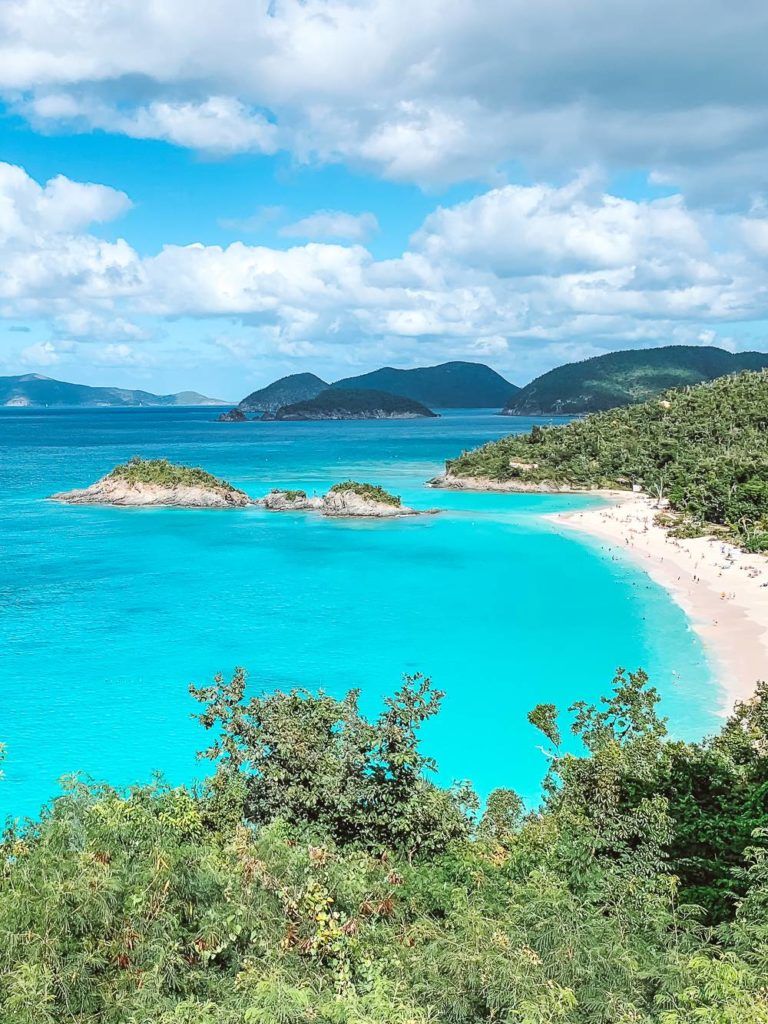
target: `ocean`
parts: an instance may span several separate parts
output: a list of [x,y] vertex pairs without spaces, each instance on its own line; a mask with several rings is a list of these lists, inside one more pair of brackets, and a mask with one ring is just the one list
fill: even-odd
[[[497,786],[511,786],[533,803],[547,762],[525,713],[536,703],[593,700],[608,691],[616,667],[644,667],[661,693],[672,734],[692,739],[716,728],[721,694],[702,646],[679,607],[620,552],[609,553],[574,534],[560,533],[545,515],[601,500],[586,496],[451,493],[424,487],[448,456],[543,420],[507,419],[486,411],[448,411],[437,420],[218,424],[215,409],[0,410],[0,742],[5,744],[4,778],[0,782],[0,816],[34,815],[58,790],[58,779],[74,772],[119,786],[148,781],[156,771],[175,784],[201,778],[211,766],[194,758],[209,738],[191,717],[197,708],[186,688],[243,665],[254,692],[296,686],[341,694],[356,686],[365,712],[375,714],[406,673],[426,673],[445,694],[441,714],[424,728],[424,749],[438,761],[440,783],[469,779],[482,796]],[[320,492],[347,478],[384,485],[415,507],[444,509],[438,516],[379,522],[330,520],[304,513],[268,513],[258,509],[207,511],[67,507],[45,500],[54,491],[87,485],[133,454],[203,467],[258,497],[275,485]]]

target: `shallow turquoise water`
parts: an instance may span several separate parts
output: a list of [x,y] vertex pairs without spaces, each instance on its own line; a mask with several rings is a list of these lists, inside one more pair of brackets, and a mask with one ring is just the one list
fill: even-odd
[[[59,776],[78,770],[119,785],[147,779],[155,769],[181,782],[202,774],[193,752],[206,744],[186,688],[244,664],[254,687],[321,686],[336,695],[358,685],[365,709],[373,712],[406,672],[424,671],[447,693],[442,713],[425,731],[426,749],[439,760],[442,781],[470,778],[481,793],[508,784],[534,800],[545,765],[525,712],[540,700],[563,705],[606,692],[616,666],[645,667],[660,690],[675,734],[694,737],[714,727],[719,695],[698,639],[667,595],[617,553],[617,560],[573,536],[560,534],[541,516],[594,499],[539,495],[486,495],[430,491],[423,485],[449,455],[533,422],[506,420],[488,413],[448,413],[439,420],[310,424],[217,424],[212,410],[1,411],[0,416],[0,659],[0,741],[6,742],[6,777],[0,784],[0,814],[33,814],[55,791]],[[381,483],[418,507],[441,506],[442,515],[392,522],[335,521],[298,513],[131,510],[65,507],[43,500],[56,489],[87,484],[133,453],[201,465],[257,496],[274,484],[318,490],[347,477]]]

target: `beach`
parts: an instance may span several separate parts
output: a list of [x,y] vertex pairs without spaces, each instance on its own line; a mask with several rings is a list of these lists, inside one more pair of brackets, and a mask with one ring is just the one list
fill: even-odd
[[654,521],[659,511],[655,501],[645,496],[627,493],[618,502],[613,494],[611,505],[579,512],[560,513],[550,518],[560,526],[585,533],[600,540],[605,551],[617,557],[630,557],[639,562],[652,579],[666,588],[681,607],[706,646],[723,687],[722,713],[728,713],[736,702],[751,697],[758,681],[768,679],[768,557],[756,554],[749,554],[716,538],[677,539]]

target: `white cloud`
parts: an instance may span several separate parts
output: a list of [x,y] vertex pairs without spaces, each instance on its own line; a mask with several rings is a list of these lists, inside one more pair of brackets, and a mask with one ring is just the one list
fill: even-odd
[[20,355],[21,362],[25,365],[35,367],[45,367],[52,366],[60,362],[61,357],[58,349],[50,342],[44,342],[31,345],[22,349]]
[[90,360],[97,365],[113,367],[144,367],[151,364],[152,360],[150,355],[145,352],[138,352],[128,344],[110,344],[95,349],[89,353]]
[[[746,217],[689,210],[681,197],[650,202],[621,199],[604,192],[589,175],[565,185],[506,186],[429,215],[406,251],[396,259],[376,260],[363,245],[311,242],[281,249],[235,242],[228,246],[168,245],[152,256],[140,256],[124,239],[109,243],[87,232],[88,225],[126,208],[127,198],[103,186],[85,186],[61,177],[41,186],[19,169],[0,164],[0,222],[8,239],[0,267],[0,315],[8,319],[47,318],[54,334],[78,343],[76,355],[106,365],[149,366],[187,346],[189,361],[200,360],[208,348],[242,362],[257,354],[336,365],[475,354],[505,365],[558,362],[559,354],[665,342],[713,343],[752,323],[756,335],[768,313],[762,207]],[[184,317],[193,337],[207,321],[216,320],[218,341],[173,343],[147,327],[147,317],[171,326]],[[63,351],[54,336],[51,347],[29,345],[23,360],[55,363]]]
[[145,329],[120,316],[108,316],[82,308],[73,310],[61,313],[54,318],[53,323],[55,328],[65,333],[70,337],[85,341],[125,340],[132,341],[145,341],[149,336]]
[[365,241],[378,231],[379,227],[378,221],[374,214],[367,212],[357,215],[335,210],[320,210],[280,229],[280,236],[317,240],[334,240]]
[[78,230],[95,223],[112,220],[130,208],[131,202],[124,193],[102,185],[77,183],[61,175],[54,177],[44,185],[38,184],[20,167],[0,162],[0,240],[4,245],[11,244],[15,239],[28,237],[32,234],[56,234]]
[[0,90],[39,123],[89,125],[220,153],[286,148],[300,159],[345,160],[391,178],[429,183],[476,176],[488,180],[494,170],[512,159],[542,178],[594,162],[620,168],[643,167],[667,180],[688,182],[703,195],[719,191],[721,201],[764,188],[768,119],[768,8],[759,0],[728,4],[718,0],[623,0],[619,17],[613,0],[549,0],[485,0],[480,4],[417,0],[229,0],[210,5],[178,0],[7,0],[0,7]]
[[500,275],[556,274],[571,271],[592,271],[631,267],[639,260],[648,260],[652,254],[664,261],[694,260],[706,255],[707,246],[696,218],[686,210],[680,196],[649,202],[637,202],[602,193],[587,179],[579,179],[562,189],[540,184],[532,187],[510,186],[493,190],[466,202],[431,214],[414,238],[414,245],[434,260],[443,261],[448,255],[470,266],[491,270]]
[[33,98],[19,107],[33,123],[44,127],[56,122],[80,130],[101,129],[135,138],[164,140],[180,146],[214,154],[227,155],[243,152],[274,153],[277,149],[277,128],[261,114],[233,97],[216,95],[201,101],[155,101],[126,110],[92,98],[81,98],[65,93],[51,93]]

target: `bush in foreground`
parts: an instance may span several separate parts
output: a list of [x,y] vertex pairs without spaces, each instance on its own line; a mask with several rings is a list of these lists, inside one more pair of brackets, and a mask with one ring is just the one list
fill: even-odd
[[[124,793],[76,783],[35,822],[6,832],[0,881],[0,1021],[16,1024],[412,1024],[502,1022],[530,1024],[767,1024],[765,982],[768,959],[768,876],[764,832],[752,826],[765,815],[768,703],[765,687],[728,722],[721,735],[703,744],[671,743],[643,674],[618,675],[612,695],[596,706],[574,705],[572,725],[584,752],[566,753],[556,708],[542,704],[530,714],[553,753],[543,806],[528,814],[510,791],[495,792],[479,822],[467,795],[452,797],[426,781],[416,733],[441,700],[425,679],[409,680],[373,723],[361,717],[354,694],[341,701],[300,691],[246,700],[243,674],[198,691],[204,724],[213,728],[216,774],[202,793],[156,785]],[[722,883],[719,927],[707,929],[676,874],[683,861],[697,862],[702,842],[729,856],[707,869]]]

